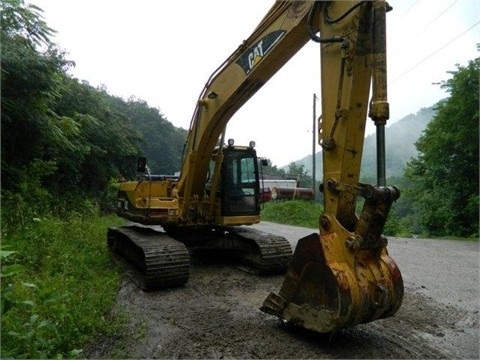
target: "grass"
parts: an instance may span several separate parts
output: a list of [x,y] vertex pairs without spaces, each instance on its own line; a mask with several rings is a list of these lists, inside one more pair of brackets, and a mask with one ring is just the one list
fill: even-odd
[[[310,228],[315,229],[319,228],[318,222],[320,216],[323,211],[323,206],[317,203],[311,201],[293,200],[287,201],[270,201],[263,204],[263,209],[261,212],[261,217],[262,221],[267,221],[277,223]],[[433,238],[439,240],[443,239],[465,241],[479,241],[478,236],[467,238],[452,236],[433,237],[424,234],[416,232],[411,229],[411,224],[415,222],[410,218],[399,219],[395,214],[391,212],[385,225],[383,232],[384,235],[414,238]],[[357,212],[361,210],[361,206],[358,206]]]
[[7,311],[2,310],[1,357],[24,358],[70,358],[80,356],[84,347],[103,334],[108,335],[118,330],[119,320],[111,318],[109,314],[113,306],[121,277],[121,271],[111,258],[106,245],[106,233],[108,226],[122,224],[122,220],[115,216],[102,217],[90,215],[85,217],[79,216],[64,220],[53,218],[31,219],[22,229],[11,234],[2,234],[2,250],[16,251],[8,260],[2,263],[2,275],[5,266],[13,262],[22,266],[22,271],[15,274],[14,278],[2,279],[2,306],[6,296],[13,307]]
[[317,203],[311,201],[295,200],[291,200],[287,201],[271,201],[264,203],[264,207],[261,213],[261,220],[266,221],[297,226],[318,229],[318,224],[319,218],[323,210],[323,207]]
[[[323,211],[323,206],[318,203],[315,203],[311,201],[293,200],[287,201],[272,201],[265,203],[261,215],[263,221],[268,221],[278,223],[310,228],[319,230],[319,219]],[[384,229],[384,234],[388,236],[397,236],[412,237],[407,227],[401,224],[398,218],[390,214]],[[358,207],[357,211],[360,212],[361,208],[361,204],[356,207]]]

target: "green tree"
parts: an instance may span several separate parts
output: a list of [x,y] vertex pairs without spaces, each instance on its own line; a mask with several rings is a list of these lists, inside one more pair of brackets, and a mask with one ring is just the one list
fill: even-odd
[[310,188],[311,188],[312,184],[312,178],[305,169],[305,165],[303,164],[298,164],[295,162],[291,162],[288,169],[287,176],[297,178],[299,183],[299,187]]
[[126,115],[131,121],[134,127],[143,135],[139,145],[141,154],[147,157],[149,168],[156,174],[173,174],[181,169],[182,152],[188,132],[185,129],[177,128],[167,120],[160,110],[149,106],[145,101],[132,97],[126,102],[117,98],[110,98],[111,106]]
[[[64,54],[50,42],[50,37],[53,32],[41,18],[41,10],[33,5],[26,5],[20,0],[6,0],[1,2],[1,30],[2,56],[1,79],[1,111],[2,115],[1,130],[2,139],[1,144],[2,189],[12,189],[17,190],[28,181],[32,163],[39,165],[39,161],[47,161],[47,173],[51,173],[51,165],[56,165],[44,156],[46,143],[66,148],[72,145],[67,135],[73,129],[55,114],[50,111],[51,104],[56,100],[58,87],[66,71],[73,63],[64,59]],[[43,53],[39,50],[43,46]]]
[[[95,89],[68,76],[67,71],[74,63],[65,59],[65,54],[49,40],[53,32],[42,19],[41,9],[32,5],[26,5],[23,0],[6,0],[1,2],[1,38],[2,42],[1,93],[1,145],[2,191],[3,199],[15,198],[17,203],[22,199],[35,199],[32,204],[39,211],[47,210],[51,199],[65,197],[66,193],[74,193],[81,197],[85,194],[99,196],[112,178],[119,175],[121,169],[128,159],[137,158],[140,135],[132,130],[130,119],[110,108],[106,100],[109,96],[106,92]],[[125,168],[134,169],[133,159]]]
[[[99,200],[103,203],[115,203],[114,199],[105,199],[105,193],[112,194],[113,185],[118,178],[135,178],[136,160],[139,155],[148,155],[150,166],[154,172],[168,174],[180,170],[182,151],[187,131],[174,127],[157,109],[149,107],[145,101],[131,99],[127,101],[108,94],[105,88],[95,88],[68,75],[67,71],[74,63],[65,59],[65,55],[49,38],[55,31],[50,29],[42,18],[42,10],[34,5],[26,5],[23,0],[2,0],[1,4],[1,40],[2,46],[1,91],[1,144],[2,192],[3,200],[11,199],[13,204],[23,204],[34,213],[51,212],[64,213],[63,209],[73,209],[73,204],[80,203],[85,199]],[[65,204],[59,207],[59,201]]]
[[4,40],[15,38],[20,38],[24,40],[33,48],[36,46],[51,45],[50,37],[56,32],[48,27],[42,16],[42,10],[33,4],[25,4],[24,0],[3,0],[0,2],[1,18],[1,39],[3,44]]
[[268,177],[274,176],[280,178],[284,178],[285,176],[285,170],[283,169],[278,169],[277,165],[272,165],[270,160],[265,158],[267,161],[267,165],[263,166],[262,167],[262,171],[264,175],[265,178],[270,178]]
[[120,109],[112,104],[112,97],[103,89],[96,89],[85,82],[80,83],[75,79],[64,77],[60,91],[60,96],[52,107],[54,113],[66,121],[72,122],[78,130],[73,140],[75,147],[71,149],[49,149],[50,156],[54,157],[59,167],[56,183],[59,188],[79,188],[84,190],[91,196],[98,196],[112,178],[117,178],[121,176],[133,176],[135,162],[140,150],[141,134],[134,126],[131,119]]
[[408,163],[404,174],[413,181],[413,185],[409,192],[419,212],[420,221],[431,235],[441,235],[478,236],[479,222],[479,86],[480,57],[469,62],[467,66],[457,66],[457,70],[451,72],[452,78],[442,82],[442,87],[449,92],[449,97],[439,102],[436,106],[437,113],[415,145],[420,154]]

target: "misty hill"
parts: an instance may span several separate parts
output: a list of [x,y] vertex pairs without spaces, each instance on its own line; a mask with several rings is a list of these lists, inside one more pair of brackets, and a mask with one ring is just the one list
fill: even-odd
[[[417,156],[417,151],[414,144],[425,129],[427,124],[434,117],[434,111],[433,107],[420,109],[416,114],[411,114],[390,125],[387,124],[385,131],[386,143],[386,177],[403,176],[403,170],[407,162],[413,157]],[[361,178],[376,178],[376,134],[371,134],[365,138],[362,162]],[[309,155],[294,162],[298,165],[303,165],[308,174],[312,175],[312,155]],[[318,151],[315,156],[316,168],[316,179],[321,180],[323,168],[322,163],[322,151]],[[288,171],[288,166],[284,167]]]

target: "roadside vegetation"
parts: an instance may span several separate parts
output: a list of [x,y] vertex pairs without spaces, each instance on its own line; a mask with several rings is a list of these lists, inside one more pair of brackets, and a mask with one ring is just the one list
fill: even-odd
[[269,201],[263,204],[263,209],[261,212],[261,217],[262,221],[272,222],[290,225],[310,228],[314,229],[318,227],[319,216],[322,211],[322,206],[319,204],[312,201],[292,200],[287,200],[283,201]]
[[[75,63],[49,39],[56,32],[43,21],[41,9],[22,0],[4,0],[0,3],[2,56],[1,79],[1,272],[1,358],[81,358],[91,342],[105,335],[119,335],[122,317],[110,315],[121,278],[121,271],[109,255],[106,244],[107,228],[124,222],[113,214],[118,179],[135,178],[135,164],[138,156],[147,156],[153,173],[171,174],[179,169],[186,130],[174,127],[159,110],[134,97],[126,100],[110,95],[105,88],[96,88],[69,75],[68,71]],[[452,95],[436,106],[437,115],[418,142],[419,156],[407,165],[406,176],[399,179],[405,193],[395,205],[385,231],[387,235],[456,236],[478,239],[478,82],[479,58],[453,72],[452,79],[442,83]],[[321,205],[311,201],[267,202],[262,212],[264,220],[317,229]],[[293,164],[291,168],[308,187],[311,181],[300,166]]]
[[[270,201],[263,204],[263,208],[261,212],[262,221],[272,222],[277,223],[314,229],[318,229],[319,225],[319,217],[323,210],[323,206],[318,202],[298,200],[283,200],[279,201]],[[430,236],[424,233],[419,232],[415,232],[411,222],[404,218],[399,218],[395,211],[392,211],[389,216],[384,229],[383,234],[387,236],[414,238],[430,238],[469,241],[479,241],[478,237],[472,236],[468,237],[452,236]],[[361,209],[361,206],[357,206],[357,215]]]
[[113,306],[121,277],[121,271],[109,255],[106,244],[106,233],[108,226],[119,225],[122,221],[116,216],[100,216],[94,207],[62,217],[47,215],[33,218],[28,210],[17,206],[18,213],[5,213],[5,209],[2,205],[1,289],[2,293],[1,312],[1,358],[71,358],[82,357],[82,350],[103,334],[116,334],[121,323],[121,317],[112,317],[110,311]]

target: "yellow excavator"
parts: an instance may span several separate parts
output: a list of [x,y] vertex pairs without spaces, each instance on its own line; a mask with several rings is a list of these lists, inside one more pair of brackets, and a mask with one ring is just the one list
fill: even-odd
[[[109,229],[107,238],[110,250],[137,267],[141,287],[148,289],[181,285],[188,281],[190,253],[198,251],[226,251],[250,263],[260,273],[286,273],[280,292],[269,294],[261,307],[262,311],[304,328],[324,333],[394,315],[401,305],[403,297],[403,281],[399,269],[387,251],[387,240],[382,233],[391,205],[400,195],[398,188],[386,186],[385,167],[385,126],[389,116],[387,93],[386,32],[386,14],[390,7],[385,1],[276,1],[250,36],[213,73],[202,90],[193,115],[187,139],[181,172],[178,177],[150,175],[144,159],[139,162],[140,180],[121,183],[118,193],[118,215],[132,221],[134,225]],[[291,247],[284,237],[259,232],[245,226],[260,222],[259,189],[259,164],[253,142],[248,146],[236,146],[232,139],[225,143],[226,125],[236,111],[309,41],[318,42],[320,50],[322,115],[319,119],[319,142],[323,149],[323,178],[324,212],[319,215],[319,231],[299,240],[292,257]],[[359,184],[359,178],[367,114],[377,127],[377,185]],[[363,201],[363,209],[357,214],[355,210],[358,201]],[[157,231],[153,225],[160,225],[164,231]]]

